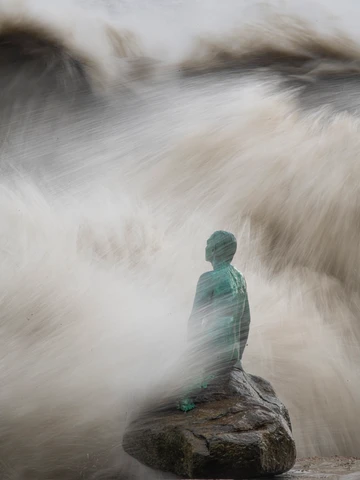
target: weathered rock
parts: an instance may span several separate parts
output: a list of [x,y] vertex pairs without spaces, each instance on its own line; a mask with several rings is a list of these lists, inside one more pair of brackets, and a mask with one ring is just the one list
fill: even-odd
[[183,478],[208,478],[237,479],[279,474],[289,471],[294,465],[296,457],[295,443],[292,437],[290,419],[286,408],[279,400],[268,382],[260,378],[247,374],[240,369],[234,368],[226,380],[201,391],[196,397],[196,408],[188,413],[177,411],[175,407],[171,409],[146,412],[130,424],[124,436],[123,444],[125,451],[141,462],[155,469],[174,473]]

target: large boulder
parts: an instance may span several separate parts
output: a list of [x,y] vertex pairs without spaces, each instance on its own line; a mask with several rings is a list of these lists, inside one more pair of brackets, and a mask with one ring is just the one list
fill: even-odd
[[286,408],[279,400],[270,384],[261,378],[246,373],[235,367],[225,381],[215,383],[197,394],[195,398],[196,408],[185,414],[174,407],[143,412],[129,426],[124,436],[123,445],[126,452],[151,468],[173,473],[183,478],[207,478],[238,479],[280,474],[288,471],[293,467],[296,457],[295,443],[292,436],[290,419]]

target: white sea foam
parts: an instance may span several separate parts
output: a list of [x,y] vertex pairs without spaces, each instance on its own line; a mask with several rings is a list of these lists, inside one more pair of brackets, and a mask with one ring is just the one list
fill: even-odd
[[[2,471],[10,478],[78,478],[79,471],[97,471],[120,455],[122,430],[132,409],[145,398],[154,398],[157,388],[182,354],[186,336],[186,325],[198,276],[208,267],[202,258],[205,238],[218,228],[231,229],[238,237],[240,247],[234,262],[247,278],[252,314],[252,326],[244,363],[247,370],[269,379],[290,411],[299,455],[356,455],[359,448],[357,419],[360,413],[359,360],[359,190],[360,121],[349,113],[335,113],[328,108],[312,112],[299,108],[297,91],[282,91],[279,79],[289,67],[310,75],[316,83],[325,72],[356,73],[360,50],[354,33],[316,32],[291,12],[278,21],[267,20],[236,30],[233,24],[223,36],[200,32],[203,41],[184,48],[180,34],[177,55],[168,55],[163,77],[147,83],[146,74],[134,89],[120,59],[142,60],[151,53],[156,57],[157,40],[145,48],[147,35],[125,29],[126,21],[50,4],[1,1],[0,49],[5,32],[35,34],[55,43],[83,65],[91,83],[108,95],[99,100],[87,95],[85,103],[75,103],[71,92],[38,100],[36,89],[27,103],[3,97],[12,117],[2,118],[2,137],[0,199],[1,321],[0,459]],[[227,66],[227,61],[252,71],[252,77],[186,77],[176,76],[175,59],[190,72]],[[107,90],[125,80],[130,92]],[[269,68],[263,78],[257,70],[265,65]],[[22,37],[14,47],[26,47]],[[282,63],[274,65],[281,52]]]

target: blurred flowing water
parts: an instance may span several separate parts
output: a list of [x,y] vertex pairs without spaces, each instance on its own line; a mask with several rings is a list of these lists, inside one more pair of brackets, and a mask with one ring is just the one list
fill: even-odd
[[[120,457],[122,432],[133,406],[155,395],[159,382],[175,366],[185,347],[187,322],[198,276],[210,267],[203,261],[206,238],[216,229],[229,229],[238,237],[239,249],[234,263],[247,277],[252,316],[251,332],[244,360],[245,369],[270,381],[290,411],[299,455],[358,455],[360,400],[359,373],[360,157],[359,87],[360,43],[357,25],[358,7],[353,2],[297,1],[121,1],[68,3],[2,0],[1,121],[0,246],[1,272],[0,444],[3,473],[12,478],[77,478],[78,472],[94,471]],[[33,44],[28,37],[12,37],[21,31],[41,38]],[[46,42],[64,47],[64,54],[50,46]]]

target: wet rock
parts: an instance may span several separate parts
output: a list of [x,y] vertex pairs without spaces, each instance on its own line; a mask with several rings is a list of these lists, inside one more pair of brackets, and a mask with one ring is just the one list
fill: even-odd
[[292,436],[290,420],[287,410],[277,397],[270,384],[261,378],[250,375],[235,367],[231,374],[198,393],[195,398],[196,408],[188,413],[179,412],[175,408],[146,411],[130,424],[125,434],[123,444],[125,451],[144,464],[152,468],[175,474],[183,478],[208,478],[237,479],[279,474],[289,471],[294,466],[296,455],[295,444]]

